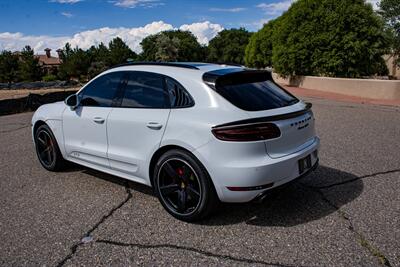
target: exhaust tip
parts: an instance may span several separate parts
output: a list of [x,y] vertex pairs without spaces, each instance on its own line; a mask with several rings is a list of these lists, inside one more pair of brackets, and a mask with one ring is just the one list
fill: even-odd
[[262,192],[256,196],[253,200],[254,203],[258,203],[259,204],[263,203],[266,198],[270,195],[269,192],[271,191],[267,190],[263,192]]

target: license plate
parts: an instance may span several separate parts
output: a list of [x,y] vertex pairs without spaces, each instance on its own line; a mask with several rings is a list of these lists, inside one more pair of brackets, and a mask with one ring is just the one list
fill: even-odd
[[299,169],[299,173],[300,175],[307,171],[308,170],[312,167],[311,156],[312,155],[308,155],[308,156],[299,160],[298,161]]

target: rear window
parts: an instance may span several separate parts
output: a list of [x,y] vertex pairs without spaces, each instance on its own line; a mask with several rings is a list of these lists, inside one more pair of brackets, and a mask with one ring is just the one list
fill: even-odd
[[219,78],[215,87],[215,90],[226,99],[238,108],[248,111],[257,111],[268,110],[288,106],[298,102],[299,100],[272,81],[268,77],[264,72],[249,72],[251,73],[242,72],[224,76]]

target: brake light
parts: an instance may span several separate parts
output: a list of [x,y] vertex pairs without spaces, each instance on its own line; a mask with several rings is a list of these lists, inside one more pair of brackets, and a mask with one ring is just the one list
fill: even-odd
[[255,123],[251,124],[239,125],[221,126],[217,126],[212,128],[212,132],[216,138],[225,141],[235,141],[239,142],[258,141],[279,138],[281,134],[280,130],[276,124],[270,123]]

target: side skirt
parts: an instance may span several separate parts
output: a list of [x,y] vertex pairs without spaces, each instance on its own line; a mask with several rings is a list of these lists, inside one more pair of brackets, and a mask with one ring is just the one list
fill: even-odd
[[106,173],[115,176],[125,179],[142,184],[146,185],[150,187],[152,187],[151,186],[150,182],[136,176],[125,174],[127,173],[122,172],[112,169],[101,166],[83,161],[78,160],[74,158],[68,157],[66,160],[92,169],[98,171]]

